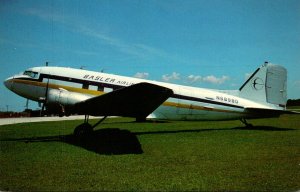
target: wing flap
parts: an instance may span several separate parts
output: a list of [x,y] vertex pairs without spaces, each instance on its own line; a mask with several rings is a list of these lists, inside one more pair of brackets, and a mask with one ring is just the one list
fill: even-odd
[[141,118],[145,118],[151,113],[167,99],[173,94],[172,90],[165,87],[160,86],[148,83],[140,83],[128,87],[122,88],[117,90],[100,96],[94,97],[84,101],[78,103],[74,105],[75,111],[79,114],[86,114],[96,116],[120,116]]

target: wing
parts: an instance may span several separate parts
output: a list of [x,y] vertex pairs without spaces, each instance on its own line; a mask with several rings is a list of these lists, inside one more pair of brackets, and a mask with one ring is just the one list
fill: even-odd
[[77,103],[74,107],[75,111],[79,114],[86,114],[96,116],[120,116],[141,118],[145,118],[151,113],[167,99],[173,94],[172,90],[165,87],[160,86],[148,83],[140,83],[128,87],[122,88],[117,90],[100,96],[94,97],[84,101]]

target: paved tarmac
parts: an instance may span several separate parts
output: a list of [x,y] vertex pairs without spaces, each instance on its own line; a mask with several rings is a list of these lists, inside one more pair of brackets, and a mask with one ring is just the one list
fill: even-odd
[[[16,124],[21,123],[37,122],[50,121],[62,121],[71,120],[75,120],[79,119],[84,120],[84,116],[82,115],[78,115],[80,116],[61,117],[30,117],[12,118],[1,118],[0,121],[0,125]],[[101,117],[91,117],[90,115],[90,119],[99,118]]]

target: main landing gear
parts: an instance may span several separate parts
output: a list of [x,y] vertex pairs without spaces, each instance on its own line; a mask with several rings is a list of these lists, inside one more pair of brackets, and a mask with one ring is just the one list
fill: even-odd
[[92,127],[92,125],[88,123],[89,119],[89,115],[85,115],[85,119],[83,124],[81,124],[75,128],[74,133],[75,136],[78,137],[88,136],[92,134],[94,128],[97,126],[107,118],[107,116],[105,116],[101,119],[94,125]]
[[253,125],[247,122],[248,121],[244,118],[240,119],[240,121],[248,128],[253,128]]

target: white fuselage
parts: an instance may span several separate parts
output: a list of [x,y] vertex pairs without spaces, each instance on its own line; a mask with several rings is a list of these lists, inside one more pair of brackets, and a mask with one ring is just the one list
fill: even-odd
[[238,96],[238,94],[234,95],[225,93],[220,91],[179,85],[167,83],[127,77],[110,74],[70,68],[58,67],[36,67],[26,70],[23,75],[17,75],[7,79],[5,82],[6,87],[21,96],[39,102],[43,102],[46,91],[48,94],[48,104],[72,105],[76,103],[87,99],[96,96],[124,87],[143,82],[159,85],[173,90],[174,95],[169,98],[147,117],[149,118],[180,120],[224,120],[231,119],[252,118],[251,114],[245,113],[245,108],[249,107],[262,108],[271,108],[268,104],[258,103]]

